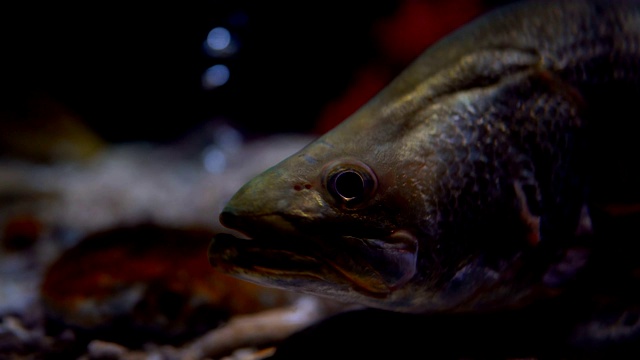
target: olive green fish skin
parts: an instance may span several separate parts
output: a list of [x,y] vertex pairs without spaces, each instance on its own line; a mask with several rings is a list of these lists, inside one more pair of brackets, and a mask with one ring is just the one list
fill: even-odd
[[[369,306],[406,312],[483,310],[517,306],[560,292],[593,256],[593,245],[607,241],[623,245],[621,226],[626,225],[604,211],[610,204],[640,204],[640,173],[628,164],[637,164],[632,122],[637,121],[640,77],[640,3],[618,1],[533,1],[501,8],[469,24],[431,47],[375,98],[341,124],[289,158],[247,183],[230,201],[221,216],[222,223],[247,235],[251,240],[222,235],[213,241],[208,255],[212,264],[249,281],[361,303]],[[598,252],[610,245],[596,246]]]

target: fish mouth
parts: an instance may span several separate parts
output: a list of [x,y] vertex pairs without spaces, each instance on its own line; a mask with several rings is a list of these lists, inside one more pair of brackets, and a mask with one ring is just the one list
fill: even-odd
[[217,234],[209,246],[208,255],[210,264],[228,274],[257,284],[320,295],[357,292],[371,298],[385,298],[395,289],[410,280],[416,272],[417,250],[417,240],[403,232],[396,232],[382,240],[344,236],[311,238],[291,237],[279,235],[267,236],[245,239],[224,233]]
[[237,275],[254,273],[269,274],[284,276],[301,276],[308,271],[311,277],[315,277],[322,264],[312,254],[304,255],[301,249],[297,249],[294,241],[283,240],[267,242],[271,246],[264,246],[266,241],[242,238],[226,233],[220,233],[215,236],[209,247],[208,254],[210,264],[228,273]]

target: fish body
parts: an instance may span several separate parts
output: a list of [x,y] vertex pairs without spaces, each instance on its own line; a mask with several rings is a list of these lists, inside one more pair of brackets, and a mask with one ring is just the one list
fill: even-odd
[[382,91],[348,119],[295,154],[246,183],[228,203],[219,218],[224,225],[244,233],[249,240],[226,234],[218,234],[208,249],[211,264],[237,277],[261,284],[320,295],[377,308],[412,313],[483,311],[518,307],[588,285],[597,292],[638,286],[636,278],[640,189],[635,127],[640,115],[640,3],[633,1],[532,1],[510,5],[479,18],[429,48]]

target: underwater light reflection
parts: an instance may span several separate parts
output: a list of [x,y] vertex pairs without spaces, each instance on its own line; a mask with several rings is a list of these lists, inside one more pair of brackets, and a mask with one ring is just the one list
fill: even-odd
[[230,45],[231,41],[231,34],[226,28],[222,27],[215,27],[208,33],[206,41],[207,46],[212,50],[217,51],[221,51],[225,49]]
[[217,64],[208,68],[205,72],[202,77],[202,85],[204,89],[209,90],[216,88],[223,85],[228,81],[230,76],[230,72],[227,66],[221,64]]

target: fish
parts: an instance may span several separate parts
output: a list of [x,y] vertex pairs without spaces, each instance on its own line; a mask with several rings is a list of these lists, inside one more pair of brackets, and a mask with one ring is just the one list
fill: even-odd
[[[640,177],[636,125],[640,116],[640,1],[569,0],[565,1],[525,1],[507,5],[479,17],[431,46],[379,93],[347,119],[294,154],[250,180],[236,192],[219,215],[222,224],[233,231],[217,234],[208,248],[210,265],[231,275],[257,284],[317,295],[379,309],[412,314],[481,312],[517,308],[579,289],[590,294],[627,294],[639,284]],[[623,295],[624,302],[640,303]]]

